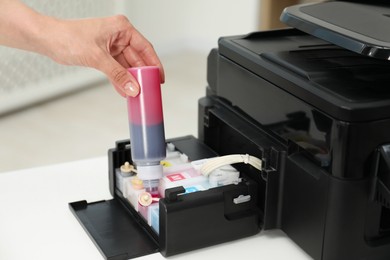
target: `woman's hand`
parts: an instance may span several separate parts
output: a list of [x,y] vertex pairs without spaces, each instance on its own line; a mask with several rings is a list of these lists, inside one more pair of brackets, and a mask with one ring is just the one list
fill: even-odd
[[0,45],[17,48],[42,54],[61,64],[83,66],[94,68],[103,72],[122,96],[136,96],[139,92],[139,84],[126,69],[130,67],[141,66],[159,66],[162,82],[164,82],[164,72],[163,67],[153,47],[134,27],[125,16],[120,15],[106,18],[96,18],[72,20],[63,20],[39,14],[18,0],[0,0]]
[[58,63],[69,65],[77,65],[95,68],[106,74],[118,92],[122,95],[136,96],[139,91],[139,85],[132,75],[125,68],[152,65],[160,67],[162,81],[164,81],[164,73],[162,65],[155,51],[152,46],[131,24],[126,17],[120,15],[112,17],[66,21],[62,20],[57,21],[55,26],[54,38],[49,40],[50,47],[45,55],[49,56]]

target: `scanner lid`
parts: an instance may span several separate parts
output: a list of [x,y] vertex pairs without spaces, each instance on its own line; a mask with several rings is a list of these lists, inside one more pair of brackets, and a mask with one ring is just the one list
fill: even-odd
[[390,5],[380,1],[375,1],[368,3],[336,1],[328,2],[310,4],[305,4],[288,7],[284,10],[281,16],[281,21],[288,25],[341,47],[366,56],[382,59],[390,60],[390,35],[389,31],[390,25]]

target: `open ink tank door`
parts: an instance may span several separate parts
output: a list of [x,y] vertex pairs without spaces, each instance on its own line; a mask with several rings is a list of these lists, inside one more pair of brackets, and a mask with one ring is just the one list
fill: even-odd
[[152,194],[158,193],[158,182],[162,175],[162,167],[160,163],[166,156],[166,152],[163,115],[161,92],[160,83],[161,81],[159,68],[157,66],[134,67],[128,70],[137,80],[140,86],[140,93],[135,97],[127,97],[131,147],[132,161],[136,164],[138,172],[138,177],[143,180],[146,190]]

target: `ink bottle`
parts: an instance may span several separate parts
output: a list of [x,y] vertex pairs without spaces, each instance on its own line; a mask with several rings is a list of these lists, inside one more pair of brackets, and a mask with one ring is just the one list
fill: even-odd
[[158,194],[158,187],[159,181],[162,177],[163,169],[160,163],[166,156],[166,151],[164,125],[162,103],[160,82],[161,82],[159,67],[155,66],[146,66],[144,67],[135,67],[128,70],[137,80],[140,86],[140,93],[135,97],[127,97],[129,124],[130,131],[131,151],[132,160],[136,166],[138,178],[142,180],[145,190],[153,195]]

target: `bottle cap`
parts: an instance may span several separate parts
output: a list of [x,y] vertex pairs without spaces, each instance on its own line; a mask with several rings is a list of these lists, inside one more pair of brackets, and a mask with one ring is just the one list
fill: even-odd
[[144,188],[143,183],[144,182],[137,177],[135,177],[131,179],[131,183],[132,187],[136,190],[140,190]]
[[126,161],[120,168],[121,172],[125,173],[129,173],[133,171],[134,171],[134,167],[131,165],[130,164],[130,163]]
[[152,196],[151,194],[147,192],[144,192],[140,194],[138,200],[139,204],[143,206],[147,206],[151,205],[153,201]]

